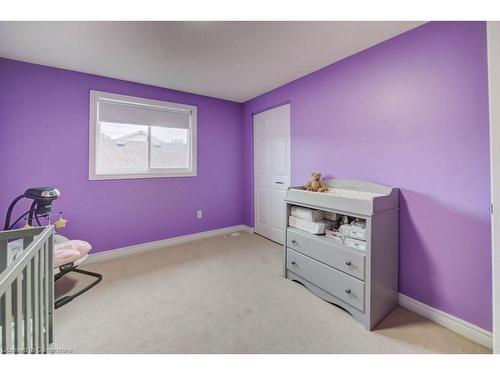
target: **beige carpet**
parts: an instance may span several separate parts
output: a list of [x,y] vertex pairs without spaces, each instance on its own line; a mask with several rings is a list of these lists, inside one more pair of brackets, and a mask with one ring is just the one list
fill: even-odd
[[[55,348],[70,348],[76,353],[489,353],[490,350],[466,339],[411,312],[399,307],[372,332],[366,331],[343,310],[319,299],[298,283],[282,278],[282,247],[257,235],[242,233],[234,238],[216,237],[140,254],[88,265],[86,269],[98,271],[104,275],[104,282],[55,313]],[[66,278],[59,281],[57,287],[58,294],[82,281]]]

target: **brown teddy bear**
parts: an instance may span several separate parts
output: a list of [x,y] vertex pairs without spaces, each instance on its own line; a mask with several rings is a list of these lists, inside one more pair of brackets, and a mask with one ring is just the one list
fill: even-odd
[[326,185],[321,179],[321,173],[317,172],[313,172],[311,176],[311,180],[304,186],[304,189],[308,191],[319,192],[324,192],[328,191],[328,189]]

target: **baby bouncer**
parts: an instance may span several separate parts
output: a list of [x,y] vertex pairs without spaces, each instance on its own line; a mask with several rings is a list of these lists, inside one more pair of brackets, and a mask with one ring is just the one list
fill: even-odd
[[[95,286],[102,280],[102,275],[97,273],[84,270],[77,268],[87,259],[88,254],[92,247],[88,242],[79,240],[70,240],[63,236],[56,234],[54,237],[54,254],[53,258],[54,276],[55,282],[68,273],[73,272],[92,277],[94,280],[89,284],[83,288],[72,294],[64,296],[55,301],[55,306],[56,309],[65,305]],[[7,212],[5,221],[4,230],[9,230],[13,228],[23,219],[26,221],[25,227],[32,227],[34,221],[41,227],[41,219],[47,220],[49,225],[52,217],[52,202],[60,196],[60,192],[56,188],[50,187],[38,187],[28,189],[14,200],[10,205]],[[11,224],[11,220],[12,212],[16,204],[24,198],[33,200],[29,210],[24,213]],[[57,221],[54,222],[55,229],[65,227],[67,221],[62,216],[62,212],[59,212]],[[15,248],[15,243],[11,247]]]

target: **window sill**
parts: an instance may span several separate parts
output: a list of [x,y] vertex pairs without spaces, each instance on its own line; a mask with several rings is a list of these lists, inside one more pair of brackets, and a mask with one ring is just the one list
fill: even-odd
[[91,174],[89,176],[89,181],[110,180],[117,180],[140,179],[165,178],[188,177],[196,177],[197,175],[196,171],[192,172],[167,173],[158,173],[152,174],[154,173],[142,174],[97,174],[99,175]]

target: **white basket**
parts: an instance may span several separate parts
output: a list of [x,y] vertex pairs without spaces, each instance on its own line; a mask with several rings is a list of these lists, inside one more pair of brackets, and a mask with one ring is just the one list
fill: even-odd
[[345,237],[350,237],[355,239],[366,240],[366,227],[361,227],[356,225],[348,224],[342,224],[339,229]]
[[324,218],[324,214],[323,211],[306,208],[305,207],[293,206],[291,209],[291,215],[297,218],[302,219],[308,221],[316,222],[320,222]]
[[314,222],[301,219],[293,216],[289,216],[289,226],[294,227],[313,234],[323,234],[325,233],[326,225],[324,222]]

